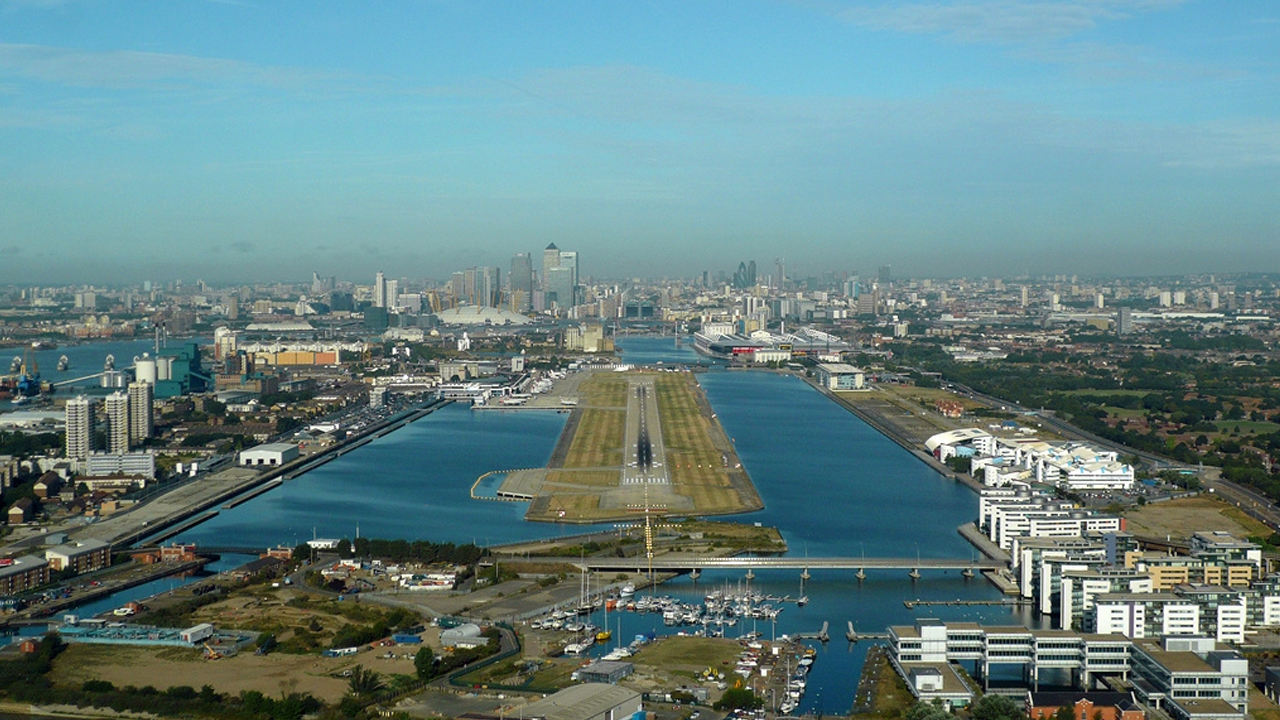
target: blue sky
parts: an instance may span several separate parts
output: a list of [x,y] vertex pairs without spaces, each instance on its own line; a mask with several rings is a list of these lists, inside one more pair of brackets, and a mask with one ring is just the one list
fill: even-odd
[[143,0],[0,0],[0,246],[8,256],[0,282],[306,279],[312,270],[362,282],[378,268],[400,277],[442,277],[469,265],[507,265],[513,252],[536,252],[550,242],[580,251],[583,273],[599,276],[689,276],[783,256],[796,274],[895,267],[895,273],[927,276],[1039,273],[1126,275],[1280,269],[1280,5],[1266,0],[1075,0],[603,2]]

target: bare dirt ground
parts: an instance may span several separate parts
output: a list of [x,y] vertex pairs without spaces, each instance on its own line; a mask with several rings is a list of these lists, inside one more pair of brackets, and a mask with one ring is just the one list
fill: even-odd
[[[323,658],[318,651],[303,654],[282,652],[256,656],[252,644],[236,654],[208,661],[202,648],[121,646],[115,645],[73,644],[58,658],[54,681],[75,686],[91,679],[106,680],[118,686],[154,687],[162,691],[174,686],[190,686],[197,689],[206,684],[221,692],[237,694],[246,690],[255,690],[275,698],[295,692],[307,693],[327,702],[340,700],[349,685],[342,673],[360,665],[385,675],[415,675],[411,656],[416,653],[417,645],[363,647],[357,655],[338,658]],[[352,622],[340,612],[356,610],[320,597],[298,607],[289,602],[304,595],[299,589],[277,589],[261,586],[235,592],[231,596],[197,610],[190,622],[209,622],[222,629],[272,632],[283,644],[299,632],[310,632],[324,648],[335,632]],[[439,653],[439,630],[429,626],[422,635],[425,644]],[[367,611],[380,614],[386,610],[372,606]]]
[[[207,683],[220,692],[236,694],[246,690],[255,690],[274,698],[296,692],[310,694],[326,702],[337,702],[347,690],[348,682],[340,673],[360,665],[384,674],[414,674],[413,663],[406,659],[387,660],[376,658],[384,649],[363,652],[353,657],[335,658],[277,653],[264,656],[253,655],[252,650],[216,660],[203,660],[201,651],[185,648],[150,648],[79,644],[73,644],[58,658],[55,676],[57,683],[75,686],[91,679],[110,681],[119,687],[130,685],[141,687],[149,685],[161,690],[176,686],[190,686],[198,689]],[[397,653],[413,652],[410,648],[394,648]]]
[[1195,497],[1151,504],[1124,512],[1128,532],[1137,535],[1162,538],[1188,539],[1192,533],[1203,531],[1226,531],[1241,539],[1262,532],[1266,535],[1271,534],[1261,524],[1249,518],[1232,505],[1208,494]]

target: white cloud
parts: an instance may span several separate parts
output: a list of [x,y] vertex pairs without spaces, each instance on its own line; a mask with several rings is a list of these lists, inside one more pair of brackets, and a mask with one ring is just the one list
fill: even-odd
[[941,34],[963,42],[990,43],[1020,43],[1067,37],[1092,29],[1102,21],[1126,18],[1136,12],[1163,8],[1179,4],[1184,0],[963,0],[958,2],[898,3],[867,6],[843,7],[834,11],[835,16],[846,22],[878,30],[889,30],[914,34]]
[[0,43],[0,72],[9,76],[82,87],[176,89],[196,86],[223,85],[244,85],[283,89],[331,87],[336,83],[353,85],[354,76],[346,73],[323,72],[287,67],[260,66],[238,60],[124,50],[101,52],[52,46]]
[[1280,124],[1267,120],[1229,122],[1165,124],[1075,115],[1009,99],[996,92],[950,92],[919,99],[888,99],[857,97],[782,97],[757,95],[741,87],[695,82],[636,67],[593,67],[540,71],[513,83],[528,102],[507,105],[499,95],[494,104],[516,118],[573,119],[572,139],[614,148],[620,156],[661,156],[668,153],[681,162],[754,164],[767,168],[804,156],[829,159],[843,154],[866,155],[877,148],[938,149],[941,158],[962,156],[967,152],[1000,154],[1032,149],[1065,154],[1082,151],[1145,158],[1149,166],[1218,167],[1280,166]]

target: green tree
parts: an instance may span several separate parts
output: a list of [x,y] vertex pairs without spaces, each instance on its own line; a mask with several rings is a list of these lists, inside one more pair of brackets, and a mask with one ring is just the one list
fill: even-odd
[[906,720],[948,720],[951,716],[944,708],[940,700],[935,699],[931,702],[918,702],[906,711],[905,716]]
[[1053,720],[1076,720],[1072,706],[1063,705],[1056,710],[1053,716]]
[[764,701],[748,688],[729,688],[723,695],[712,707],[716,710],[756,709],[763,707]]
[[379,674],[371,669],[366,669],[361,666],[357,665],[349,679],[349,691],[351,695],[358,698],[376,693],[385,686]]
[[414,663],[416,674],[419,679],[425,681],[431,679],[434,675],[435,666],[434,659],[434,654],[430,647],[422,646],[418,650],[415,656]]
[[1001,695],[986,694],[974,706],[972,716],[975,720],[1023,720],[1025,713],[1012,699]]

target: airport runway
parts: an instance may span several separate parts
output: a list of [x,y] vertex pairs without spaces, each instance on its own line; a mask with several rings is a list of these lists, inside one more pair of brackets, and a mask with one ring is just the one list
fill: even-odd
[[624,464],[621,481],[623,485],[640,485],[644,484],[669,485],[670,479],[667,470],[658,409],[657,394],[654,377],[635,377],[629,382],[624,452]]

